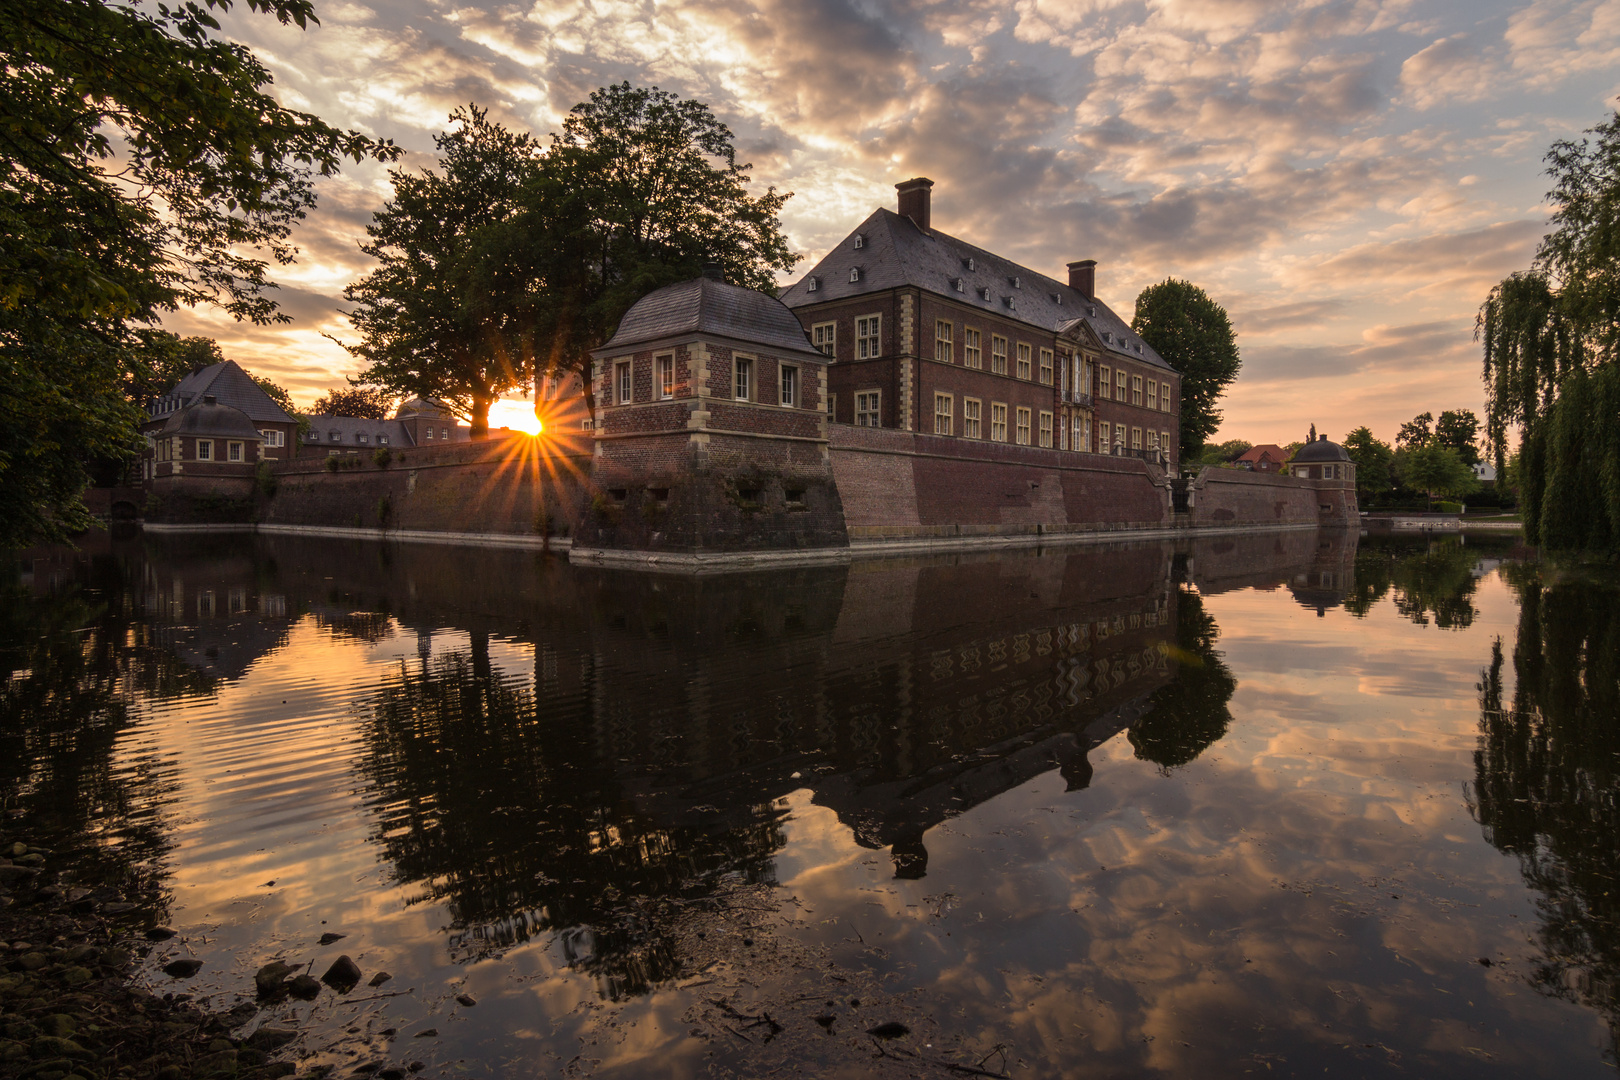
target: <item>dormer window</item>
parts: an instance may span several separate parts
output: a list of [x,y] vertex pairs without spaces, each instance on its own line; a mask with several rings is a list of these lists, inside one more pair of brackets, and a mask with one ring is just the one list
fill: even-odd
[[1014,297],[1010,296],[1007,296],[1003,298],[1005,306],[1010,310],[1016,310],[1016,302]]
[[1087,311],[1088,317],[1096,317],[1096,309],[1094,305],[1088,305]]
[[817,278],[813,276],[806,278],[806,292],[814,292],[818,290],[819,286],[819,282]]
[[967,270],[971,272],[975,271],[976,267],[976,263],[974,258],[970,257],[964,260],[964,264]]
[[853,236],[853,247],[856,249],[860,249],[864,247],[864,236],[858,233]]
[[954,289],[959,293],[965,293],[965,279],[959,277],[953,280]]
[[861,281],[862,271],[860,267],[852,267],[850,273],[849,281],[853,283]]
[[1021,289],[1020,278],[1015,276],[1009,279],[1012,288],[1017,289]]
[[1143,346],[1141,342],[1137,342],[1134,346],[1135,350],[1138,354],[1143,354]]
[[992,291],[989,287],[985,287],[979,290],[980,297],[984,300],[989,302],[992,298]]
[[1113,343],[1113,337],[1112,333],[1108,331],[1104,331],[1102,335],[1105,342],[1111,344]]
[[1052,299],[1057,306],[1062,306],[1062,298],[1061,294],[1051,294]]

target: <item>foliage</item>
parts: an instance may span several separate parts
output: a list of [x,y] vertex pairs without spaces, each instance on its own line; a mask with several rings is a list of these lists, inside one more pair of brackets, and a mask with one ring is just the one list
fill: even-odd
[[1437,495],[1459,497],[1477,489],[1478,482],[1472,471],[1455,449],[1431,440],[1396,452],[1394,459],[1395,472],[1404,485],[1414,490],[1425,492],[1431,500]]
[[1526,483],[1520,493],[1527,534],[1534,523],[1539,543],[1556,550],[1609,551],[1620,549],[1620,365],[1609,364],[1590,373],[1578,369],[1563,380],[1558,397],[1527,441],[1524,454],[1537,464],[1534,484]]
[[1180,398],[1181,418],[1179,459],[1195,454],[1207,438],[1219,428],[1223,415],[1216,405],[1226,386],[1236,378],[1241,365],[1240,351],[1226,311],[1197,286],[1185,281],[1171,278],[1146,288],[1137,298],[1131,327],[1182,376]]
[[1612,840],[1620,824],[1620,650],[1620,598],[1612,587],[1564,575],[1546,581],[1535,565],[1509,565],[1502,573],[1519,595],[1519,620],[1511,655],[1512,679],[1504,678],[1504,651],[1498,639],[1479,680],[1479,744],[1475,754],[1475,778],[1467,790],[1468,806],[1489,844],[1517,860],[1520,875],[1536,895],[1538,956],[1525,974],[1529,983],[1548,996],[1581,1002],[1607,1016],[1612,1032],[1620,1026],[1620,924],[1620,848]]
[[392,454],[389,448],[385,447],[381,447],[376,450],[373,455],[373,462],[380,468],[385,468],[392,462]]
[[452,113],[453,130],[435,136],[441,171],[390,170],[394,198],[376,213],[360,249],[378,261],[378,267],[347,288],[344,295],[358,306],[349,316],[362,338],[348,350],[369,364],[354,380],[390,396],[428,396],[470,422],[474,439],[487,436],[489,407],[503,392],[530,387],[533,377],[533,313],[529,282],[515,253],[521,193],[532,185],[538,169],[539,150],[532,136],[510,132],[488,120],[485,111],[472,106]]
[[1171,682],[1151,694],[1149,711],[1130,728],[1127,736],[1138,758],[1158,764],[1165,773],[1191,762],[1226,734],[1232,719],[1229,706],[1238,682],[1216,646],[1221,631],[1196,590],[1181,588],[1176,597],[1175,648],[1171,649],[1176,671]]
[[[1620,513],[1619,489],[1605,477],[1581,477],[1577,460],[1599,463],[1620,454],[1620,433],[1607,415],[1589,413],[1590,404],[1607,394],[1607,369],[1615,365],[1620,344],[1620,116],[1590,129],[1582,139],[1556,142],[1546,157],[1555,186],[1547,198],[1556,208],[1531,270],[1512,275],[1493,288],[1480,310],[1475,331],[1483,346],[1487,401],[1486,444],[1501,472],[1510,428],[1518,428],[1520,461],[1513,478],[1520,490],[1527,539],[1549,547],[1596,545],[1611,551],[1620,545],[1620,536],[1609,523]],[[1595,447],[1571,436],[1571,425],[1582,415],[1599,420],[1589,439],[1606,444]],[[1554,415],[1566,392],[1581,396],[1559,418]],[[1600,506],[1567,504],[1566,499],[1594,496],[1607,502]]]
[[[246,47],[221,39],[211,10],[228,7],[228,0],[170,6],[109,3],[104,0],[11,0],[0,7],[0,303],[0,469],[0,545],[63,537],[83,525],[84,460],[131,454],[141,413],[122,392],[155,382],[139,330],[151,327],[162,312],[186,304],[218,303],[235,316],[265,323],[279,317],[266,291],[269,264],[293,259],[290,230],[314,202],[312,176],[333,174],[345,158],[392,157],[394,147],[330,127],[313,116],[283,108],[265,90],[271,76]],[[248,7],[302,27],[312,18],[307,0],[248,0]]]
[[392,173],[396,197],[374,220],[366,250],[383,264],[346,294],[359,305],[352,317],[363,341],[350,350],[371,363],[357,380],[397,394],[437,398],[471,421],[475,438],[487,430],[487,406],[500,392],[529,388],[538,375],[578,374],[593,412],[589,351],[608,339],[629,306],[655,288],[697,276],[709,260],[719,263],[732,283],[774,293],[776,273],[795,265],[777,216],[788,194],[748,195],[749,165],[737,163],[732,133],[701,103],[624,83],[599,89],[571,112],[543,155],[532,135],[509,131],[472,106],[451,115],[459,129],[437,137],[444,175]]
[[1435,423],[1434,438],[1439,444],[1455,449],[1464,463],[1470,466],[1479,463],[1482,459],[1476,444],[1480,427],[1480,420],[1470,409],[1443,411]]
[[297,416],[297,411],[289,392],[283,387],[269,378],[257,376],[247,372],[251,380],[268,396],[290,416]]
[[126,398],[141,409],[148,409],[164,394],[191,372],[225,361],[217,342],[207,337],[181,337],[165,331],[148,328],[134,330],[135,361],[126,366],[123,375],[123,391]]
[[382,420],[388,418],[393,410],[394,398],[380,390],[369,387],[341,387],[329,391],[311,405],[311,414],[321,416],[333,416]]
[[1414,551],[1406,539],[1384,542],[1365,540],[1358,546],[1352,588],[1343,605],[1351,614],[1364,618],[1383,598],[1393,593],[1393,603],[1397,612],[1417,625],[1434,625],[1443,630],[1469,628],[1479,613],[1472,600],[1480,584],[1474,573],[1481,554],[1456,537],[1426,542]]
[[1394,484],[1393,468],[1394,452],[1388,444],[1376,438],[1367,426],[1363,425],[1348,433],[1341,444],[1354,464],[1358,497],[1362,498],[1390,490]]
[[1434,436],[1431,427],[1434,418],[1432,413],[1427,411],[1416,416],[1413,420],[1401,425],[1396,437],[1396,447],[1402,449],[1428,445]]

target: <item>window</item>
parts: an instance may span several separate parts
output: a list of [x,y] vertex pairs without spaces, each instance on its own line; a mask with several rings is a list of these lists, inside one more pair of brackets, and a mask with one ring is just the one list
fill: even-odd
[[936,393],[934,397],[935,408],[934,413],[934,433],[938,435],[952,435],[954,414],[953,401],[952,395]]
[[618,387],[618,400],[620,404],[629,404],[632,400],[632,384],[631,364],[627,362],[616,364],[616,379]]
[[855,422],[857,426],[881,427],[880,416],[881,392],[876,390],[855,393]]
[[328,434],[329,441],[334,442],[340,442],[342,437],[340,432],[336,430],[331,430]]
[[819,281],[816,277],[812,276],[806,279],[806,292],[814,292],[818,290],[819,286]]
[[780,368],[779,381],[779,398],[781,406],[796,407],[799,400],[799,368],[785,365]]
[[964,327],[964,366],[973,369],[982,369],[981,333],[976,329]]
[[981,423],[981,400],[972,398],[964,398],[964,415],[963,434],[965,438],[979,439],[983,438]]
[[658,390],[658,398],[663,399],[673,399],[675,382],[674,373],[674,358],[671,354],[656,357],[655,362]]
[[1071,449],[1078,451],[1087,451],[1091,450],[1090,441],[1089,419],[1078,414],[1072,416],[1072,434]]
[[752,360],[747,358],[735,358],[734,363],[734,399],[742,401],[752,400],[753,387],[752,372]]
[[1158,411],[1158,384],[1156,380],[1149,378],[1146,382],[1146,407],[1151,410]]
[[1025,407],[1017,407],[1016,412],[1016,423],[1015,440],[1018,445],[1030,445],[1032,410]]
[[827,322],[812,325],[812,344],[827,357],[835,357],[836,327],[836,322]]
[[856,319],[857,348],[856,353],[857,359],[877,358],[880,354],[881,315],[873,315]]
[[369,441],[369,436],[364,433],[357,433],[357,442],[361,444],[367,444]]
[[1131,427],[1131,440],[1130,445],[1132,449],[1138,450],[1142,449],[1142,429],[1138,427]]
[[428,440],[432,440],[434,437],[434,430],[431,426],[426,429],[425,438]]
[[449,436],[448,428],[440,428],[440,435],[442,440],[447,440]]
[[1052,448],[1054,431],[1054,413],[1042,410],[1039,414],[1039,446]]
[[991,406],[991,440],[1007,442],[1007,404],[992,401]]
[[1098,426],[1100,452],[1105,453],[1109,453],[1111,448],[1111,425],[1107,422],[1100,422]]
[[991,358],[991,369],[993,373],[1005,375],[1007,371],[1007,339],[999,335],[992,335]]
[[1161,384],[1160,405],[1161,412],[1171,412],[1171,384],[1167,382]]
[[334,449],[329,449],[328,453],[328,457],[337,457],[341,455],[341,451]]
[[1150,450],[1155,450],[1158,446],[1158,439],[1157,432],[1149,429],[1146,433],[1146,448]]
[[[264,440],[263,445],[268,448],[281,447],[285,446],[285,432],[275,429],[268,429],[259,431]],[[318,439],[318,434],[313,437]]]
[[381,445],[388,445],[390,440],[388,436],[384,435],[377,435],[377,442]]
[[1040,352],[1040,383],[1047,385],[1052,385],[1054,380],[1054,355],[1053,350],[1043,348]]
[[1133,376],[1131,380],[1131,404],[1138,406],[1143,406],[1143,380],[1141,376]]
[[828,393],[826,396],[826,414],[829,421],[835,420],[836,413],[835,404],[835,394]]
[[1127,373],[1122,369],[1116,369],[1115,374],[1115,399],[1121,402],[1127,401],[1126,391],[1127,381]]
[[1018,378],[1027,380],[1032,378],[1031,359],[1031,346],[1020,342],[1017,346],[1017,367],[1016,372]]
[[239,441],[229,441],[227,444],[227,460],[231,462],[241,462],[245,460],[244,449],[244,443]]
[[864,245],[864,236],[858,233],[854,235],[853,242],[853,247],[856,249],[861,249]]
[[953,341],[953,324],[948,321],[938,320],[936,324],[935,339],[935,357],[938,362],[950,363],[954,362]]
[[1173,452],[1174,447],[1171,442],[1169,432],[1160,430],[1160,446],[1168,454]]
[[1099,377],[1099,390],[1098,397],[1105,400],[1111,398],[1111,367],[1104,365],[1098,365]]
[[859,282],[861,278],[861,269],[857,267],[855,268],[851,268],[849,279],[850,283]]
[[195,444],[196,450],[196,460],[203,461],[209,461],[213,460],[213,442],[210,440],[204,440],[198,439]]

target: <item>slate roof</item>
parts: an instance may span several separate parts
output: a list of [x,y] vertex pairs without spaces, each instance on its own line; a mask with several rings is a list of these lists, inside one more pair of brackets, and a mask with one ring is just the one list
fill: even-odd
[[263,438],[252,419],[240,409],[216,402],[200,401],[176,413],[171,414],[159,430],[161,436],[185,435],[239,439],[262,442]]
[[153,405],[150,415],[154,418],[174,413],[201,399],[204,394],[212,394],[220,404],[230,406],[243,412],[255,423],[293,424],[297,422],[258,387],[244,370],[233,361],[227,360],[189,374]]
[[1341,445],[1328,441],[1326,436],[1321,436],[1316,441],[1304,444],[1291,461],[1295,463],[1330,462],[1341,462],[1350,460],[1348,453]]
[[1249,462],[1258,463],[1267,453],[1272,459],[1280,464],[1287,460],[1288,455],[1285,449],[1275,444],[1261,444],[1252,447],[1236,458],[1235,462]]
[[[407,425],[399,420],[382,420],[323,415],[306,416],[311,426],[304,440],[304,445],[355,448],[362,446],[370,448],[379,446],[404,447],[415,445],[410,436]],[[367,436],[365,444],[358,441],[360,433]],[[387,443],[379,442],[381,436],[387,438]],[[339,436],[336,440],[331,437],[334,432]]]
[[719,337],[776,351],[810,357],[825,363],[828,358],[813,347],[799,321],[782,301],[767,294],[704,277],[660,288],[637,301],[624,316],[611,340],[591,353],[598,358],[625,351],[631,347],[698,335]]
[[[782,302],[793,308],[910,286],[1046,330],[1061,333],[1084,321],[1108,351],[1137,362],[1170,370],[1170,366],[1103,302],[1086,296],[1068,285],[938,230],[922,231],[910,219],[881,207],[829,252],[809,273],[781,293]],[[860,280],[850,281],[851,269],[860,269]],[[812,276],[819,281],[813,292],[806,285]],[[856,235],[862,238],[861,248],[853,246]]]

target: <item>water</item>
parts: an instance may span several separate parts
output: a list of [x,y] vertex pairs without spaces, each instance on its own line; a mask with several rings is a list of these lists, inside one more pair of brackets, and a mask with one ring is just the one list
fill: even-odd
[[[145,984],[232,1004],[271,958],[322,970],[342,952],[392,981],[260,1013],[303,1028],[307,1064],[423,1063],[425,1074],[949,1076],[951,1063],[1009,1075],[1611,1076],[1619,976],[1620,606],[1612,584],[1525,561],[1507,538],[1436,541],[1290,533],[1158,544],[864,562],[848,567],[695,579],[582,569],[533,553],[244,536],[91,538],[82,552],[34,552],[0,597],[0,798],[94,880],[158,882],[165,904],[148,916],[182,932],[146,962]],[[157,970],[179,953],[204,959],[202,974],[180,985]],[[910,1030],[889,1041],[865,1033],[887,1022]]]

